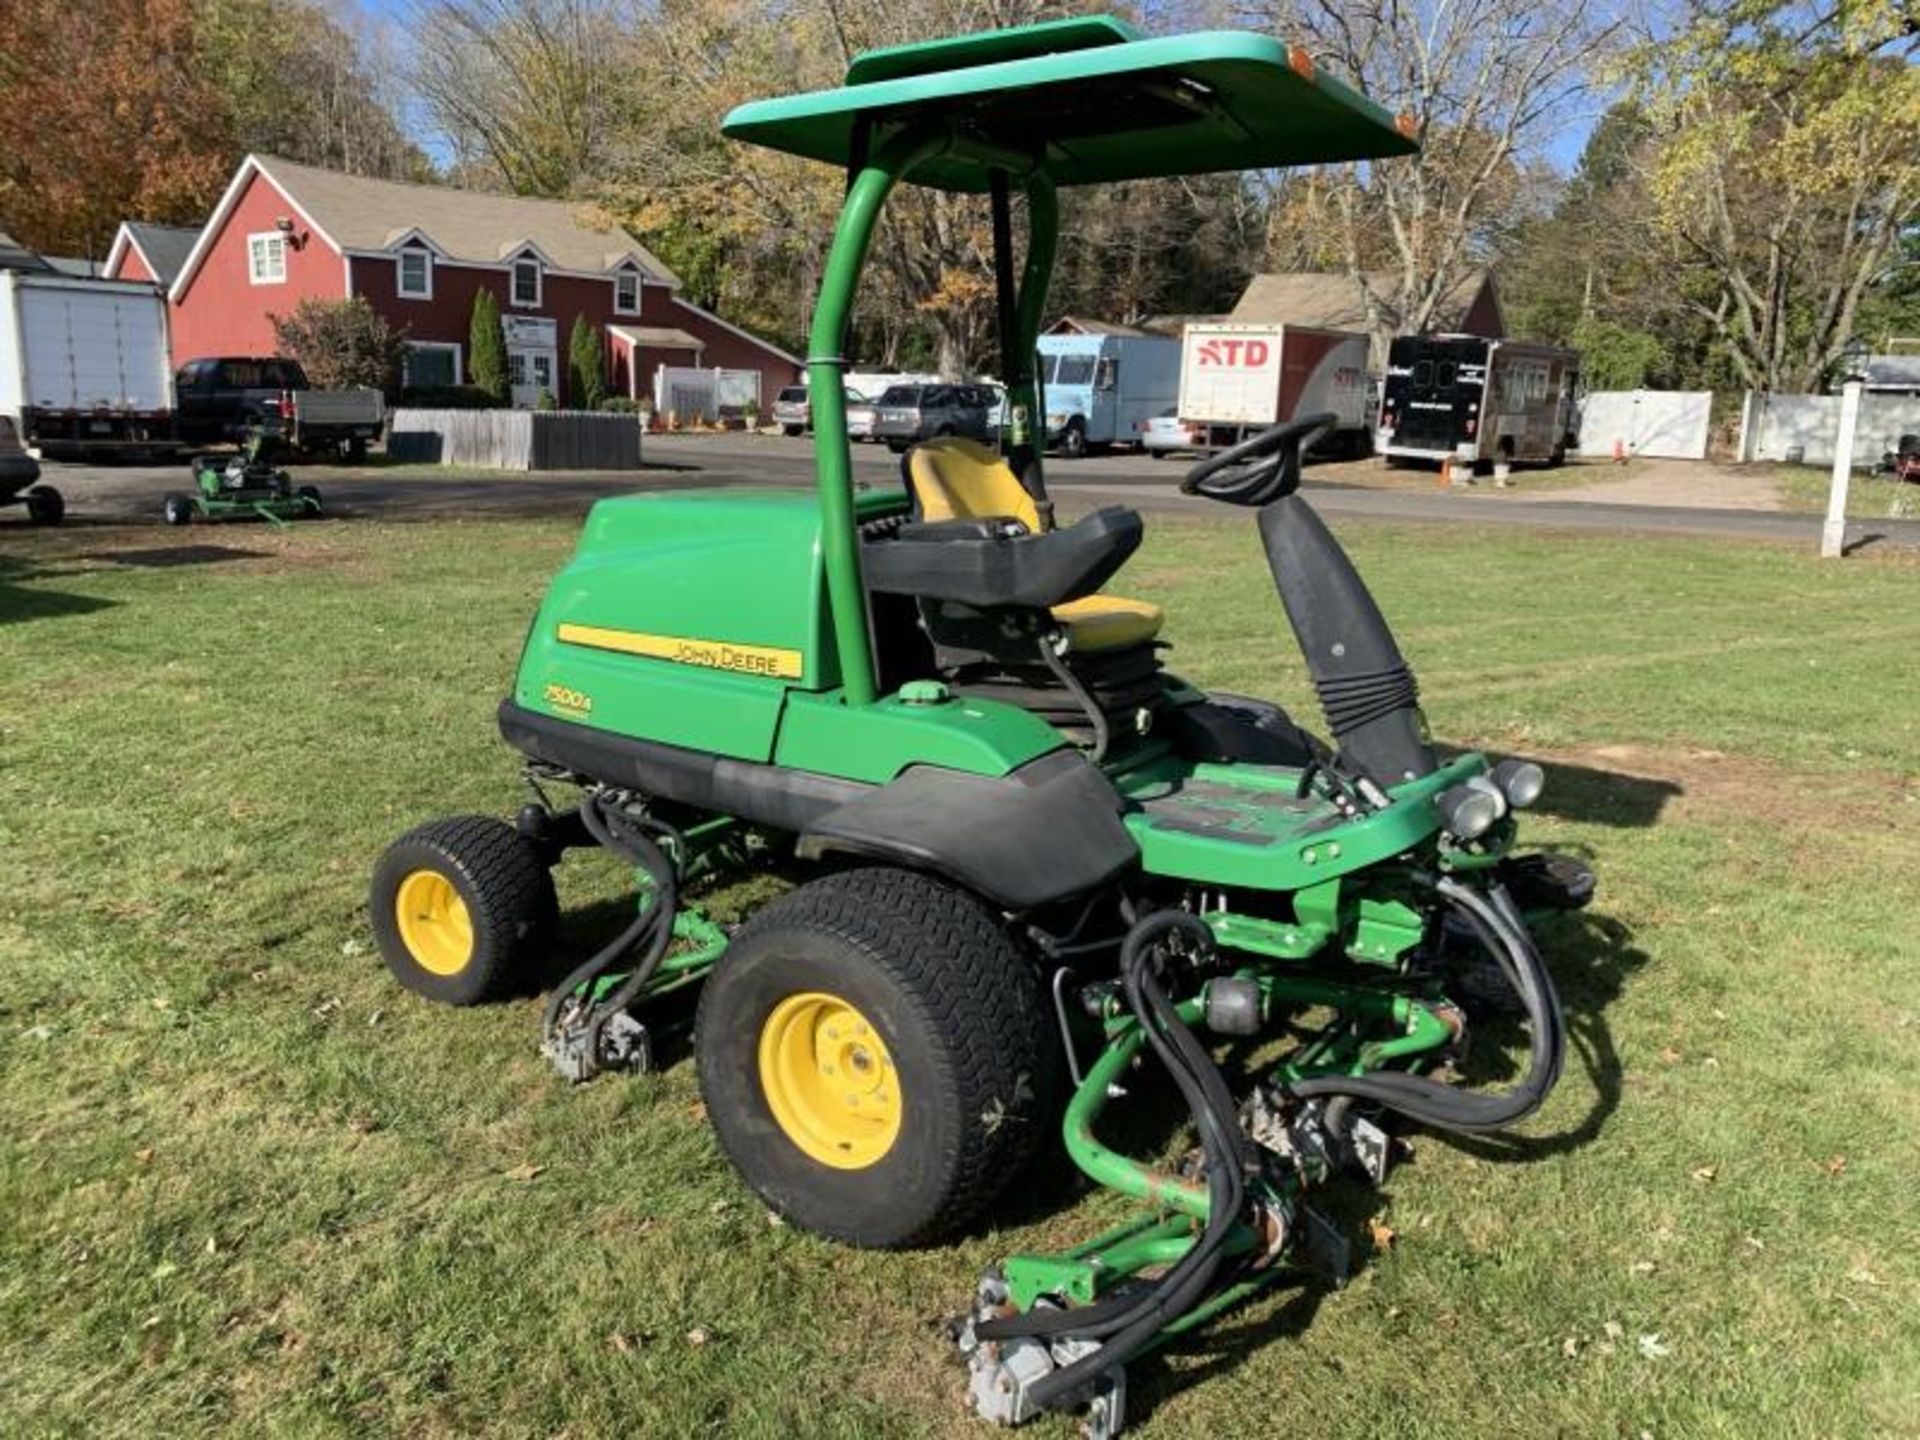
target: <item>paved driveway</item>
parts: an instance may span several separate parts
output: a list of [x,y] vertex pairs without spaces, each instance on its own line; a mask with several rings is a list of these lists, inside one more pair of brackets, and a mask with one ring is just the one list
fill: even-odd
[[[448,514],[584,514],[594,501],[609,495],[690,486],[809,485],[813,478],[811,445],[806,439],[736,434],[651,437],[646,446],[647,468],[640,472],[449,475],[428,467],[296,466],[297,480],[319,486],[333,515],[406,519]],[[1606,466],[1594,466],[1597,485],[1574,498],[1570,491],[1439,490],[1413,477],[1385,485],[1375,460],[1312,466],[1305,488],[1316,507],[1333,519],[1460,522],[1531,529],[1680,534],[1817,544],[1819,517],[1747,508],[1633,503],[1630,491],[1604,489],[1613,478]],[[1216,504],[1179,495],[1177,482],[1187,463],[1128,453],[1049,462],[1049,486],[1067,511],[1105,503],[1124,503],[1151,510],[1218,513]],[[159,524],[162,496],[188,484],[187,466],[85,466],[49,462],[45,477],[66,495],[70,525]],[[1920,521],[1859,521],[1849,527],[1853,542],[1920,547]],[[881,446],[854,446],[855,479],[878,486],[893,483],[900,461]],[[0,511],[0,530],[20,522]]]

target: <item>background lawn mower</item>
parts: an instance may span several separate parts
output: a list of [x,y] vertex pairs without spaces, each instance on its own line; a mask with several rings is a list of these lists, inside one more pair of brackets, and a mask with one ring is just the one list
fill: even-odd
[[[1322,741],[1268,701],[1201,692],[1162,668],[1161,608],[1102,591],[1142,541],[1142,518],[1117,506],[1056,526],[1038,455],[1045,404],[1033,357],[1058,235],[1057,185],[1407,154],[1408,129],[1267,37],[1224,32],[1151,39],[1112,19],[1084,18],[862,54],[841,89],[743,105],[726,120],[727,135],[846,167],[849,179],[809,344],[818,493],[669,492],[601,501],[534,621],[499,726],[524,757],[536,797],[512,823],[472,816],[426,824],[392,845],[373,874],[370,915],[387,964],[414,991],[460,1005],[523,989],[540,969],[557,909],[550,869],[570,847],[603,846],[634,866],[641,896],[632,924],[555,987],[545,1008],[544,1052],[569,1079],[651,1065],[658,998],[698,985],[694,1057],[710,1121],[745,1183],[793,1223],[858,1246],[911,1247],[952,1233],[1060,1149],[1089,1178],[1139,1201],[1139,1219],[1059,1255],[1013,1255],[984,1276],[956,1327],[974,1408],[1001,1424],[1080,1405],[1097,1436],[1120,1429],[1127,1363],[1315,1260],[1338,1267],[1341,1237],[1306,1205],[1310,1190],[1343,1170],[1381,1180],[1396,1123],[1474,1134],[1512,1125],[1539,1107],[1561,1072],[1564,1023],[1528,917],[1585,903],[1593,878],[1577,862],[1515,853],[1516,814],[1540,795],[1542,770],[1524,761],[1434,755],[1411,672],[1351,562],[1297,491],[1303,449],[1330,416],[1279,426],[1195,467],[1184,489],[1250,511],[1332,737]],[[859,273],[887,194],[902,180],[990,196],[1000,341],[1012,417],[1005,456],[952,436],[910,451],[902,490],[855,493],[844,421],[844,335]],[[1511,1089],[1470,1092],[1439,1076],[1468,1035],[1463,993],[1488,975],[1525,1022],[1531,1052]],[[1124,1153],[1100,1133],[1110,1103],[1167,1081],[1188,1112],[1192,1144],[1155,1163]],[[772,855],[803,871],[804,882],[727,932],[691,903],[692,889]],[[1214,1058],[1227,1041],[1263,1058],[1236,1092]],[[1025,256],[1014,251],[1015,188],[1024,192]]]
[[195,491],[169,493],[163,499],[163,515],[169,525],[186,525],[197,519],[260,517],[278,526],[291,519],[316,518],[323,512],[320,491],[311,485],[295,486],[288,472],[274,462],[287,451],[283,440],[273,427],[259,427],[250,431],[239,452],[225,460],[198,456],[191,462]]

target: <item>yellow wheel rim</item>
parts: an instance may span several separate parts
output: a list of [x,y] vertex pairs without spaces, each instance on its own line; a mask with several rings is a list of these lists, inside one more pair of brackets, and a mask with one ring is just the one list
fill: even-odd
[[870,1167],[888,1154],[898,1136],[903,1112],[893,1061],[876,1027],[847,1001],[825,992],[804,992],[787,997],[776,1006],[763,1025],[758,1048],[759,1076],[770,1111],[782,1131],[807,1156],[829,1167],[849,1170]]
[[395,895],[395,915],[400,938],[413,960],[430,973],[444,977],[459,973],[470,962],[474,948],[474,932],[468,908],[450,880],[437,870],[419,869],[404,877]]

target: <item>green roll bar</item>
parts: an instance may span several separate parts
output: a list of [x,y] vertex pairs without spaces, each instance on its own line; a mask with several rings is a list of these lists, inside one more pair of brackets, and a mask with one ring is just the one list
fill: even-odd
[[[975,150],[942,126],[914,126],[893,133],[850,173],[847,195],[829,251],[810,330],[807,365],[821,529],[821,553],[846,703],[864,705],[878,698],[854,513],[851,444],[846,428],[844,343],[856,285],[887,197],[917,166],[960,149]],[[1020,156],[993,154],[994,174],[1022,181],[1028,203],[1028,250],[1015,304],[1013,335],[1002,339],[1014,444],[1026,450],[1015,470],[1038,496],[1045,497],[1038,448],[1027,439],[1036,420],[1043,426],[1042,396],[1033,358],[1057,250],[1058,202],[1054,184],[1041,168]],[[996,271],[1010,272],[1011,256],[996,244]]]

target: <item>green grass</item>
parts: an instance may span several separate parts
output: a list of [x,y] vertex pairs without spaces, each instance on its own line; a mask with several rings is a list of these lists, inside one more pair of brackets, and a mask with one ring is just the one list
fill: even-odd
[[[1869,519],[1920,518],[1920,485],[1897,481],[1884,475],[1855,472],[1850,480],[1847,507],[1848,517]],[[1831,468],[1781,464],[1773,470],[1784,510],[1824,514],[1828,505],[1832,479]]]
[[[371,951],[362,887],[381,846],[424,816],[518,805],[515,767],[491,725],[532,606],[573,542],[574,523],[526,521],[7,534],[0,545],[0,802],[10,872],[0,919],[0,1434],[976,1435],[939,1324],[998,1255],[1090,1236],[1116,1209],[1098,1196],[915,1255],[854,1254],[771,1223],[718,1156],[684,1058],[660,1076],[562,1087],[534,1054],[537,1003],[439,1011],[396,990]],[[1595,914],[1553,937],[1580,1052],[1527,1147],[1478,1155],[1427,1136],[1377,1200],[1350,1191],[1338,1208],[1399,1232],[1342,1293],[1283,1291],[1138,1375],[1136,1434],[1850,1436],[1920,1433],[1920,999],[1920,682],[1920,565],[1892,556],[1829,564],[1775,548],[1426,528],[1348,527],[1348,538],[1419,671],[1438,736],[1550,759],[1554,791],[1532,835],[1589,851],[1603,883]],[[1167,600],[1183,673],[1311,708],[1248,522],[1157,520],[1123,588]],[[579,913],[621,893],[613,866],[585,856],[562,867],[562,901]],[[155,567],[182,542],[243,552]]]

